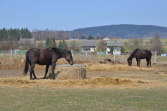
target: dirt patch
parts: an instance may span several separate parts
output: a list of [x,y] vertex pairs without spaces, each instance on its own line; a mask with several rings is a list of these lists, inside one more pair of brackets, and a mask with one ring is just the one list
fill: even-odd
[[113,65],[118,64],[122,64],[124,63],[116,60],[112,60],[108,58],[105,58],[104,61],[100,61],[99,63],[104,64],[112,64]]

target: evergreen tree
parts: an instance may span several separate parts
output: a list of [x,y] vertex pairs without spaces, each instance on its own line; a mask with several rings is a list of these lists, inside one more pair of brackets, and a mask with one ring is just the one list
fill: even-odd
[[110,53],[113,54],[113,47],[110,47]]
[[121,47],[121,48],[120,52],[123,53],[125,53],[125,51],[124,47]]
[[89,35],[88,38],[88,40],[94,39],[95,38],[91,36],[93,35]]
[[61,40],[60,41],[58,44],[58,48],[62,49],[63,48]]
[[53,39],[50,39],[50,43],[49,46],[52,47],[57,47],[57,45],[55,41],[55,38],[51,38]]
[[49,45],[49,40],[50,42],[49,37],[47,37],[45,44],[47,48]]
[[62,48],[66,50],[68,50],[67,44],[63,38],[62,44]]
[[19,41],[20,39],[20,37],[25,38],[31,38],[31,32],[26,28],[22,28],[21,30],[17,29],[13,29],[11,28],[7,30],[7,29],[4,28],[0,30],[0,40],[10,41],[13,40],[11,41],[15,40],[13,41]]
[[1,41],[3,36],[2,35],[2,30],[0,30],[0,41]]
[[7,39],[7,30],[4,28],[3,27],[2,34],[2,39],[5,40]]

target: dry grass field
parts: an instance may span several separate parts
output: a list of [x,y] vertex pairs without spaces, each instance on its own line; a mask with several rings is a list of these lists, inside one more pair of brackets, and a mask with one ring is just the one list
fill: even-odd
[[[167,61],[158,62],[157,64],[152,64],[152,68],[147,68],[145,63],[141,63],[141,67],[137,67],[135,60],[130,68],[126,62],[120,61],[114,61],[114,63],[104,63],[102,64],[98,62],[84,61],[74,60],[75,64],[82,64],[86,65],[86,79],[65,79],[63,80],[56,78],[56,80],[49,79],[42,79],[44,75],[45,70],[45,66],[36,65],[35,69],[35,73],[40,80],[29,80],[29,73],[26,75],[21,74],[23,73],[25,58],[13,58],[15,59],[0,58],[0,100],[1,98],[0,106],[1,110],[63,110],[67,111],[72,110],[136,110],[167,110]],[[68,63],[63,59],[58,60],[58,64],[64,64]]]

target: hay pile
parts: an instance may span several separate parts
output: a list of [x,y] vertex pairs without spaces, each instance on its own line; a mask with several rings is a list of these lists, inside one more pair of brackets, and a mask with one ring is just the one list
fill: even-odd
[[104,87],[109,87],[117,85],[130,85],[134,86],[134,84],[141,84],[140,82],[128,79],[113,78],[111,77],[104,78],[100,77],[96,78],[92,78],[81,80],[83,79],[71,80],[53,80],[47,79],[33,80],[29,80],[29,77],[17,78],[19,77],[13,77],[9,78],[0,78],[0,85],[2,85],[14,87],[63,87],[88,87],[86,88],[93,87],[99,87],[97,88]]
[[[84,61],[74,60],[74,64],[82,64],[86,65],[86,70],[89,71],[167,71],[166,66],[164,67],[156,65],[152,65],[152,67],[151,68],[147,68],[146,64],[141,64],[141,67],[137,67],[136,64],[136,62],[133,62],[132,66],[130,68],[127,63],[125,64],[122,63],[118,61],[109,62],[108,64],[103,64],[96,62],[88,61]],[[25,65],[25,58],[15,58],[11,59],[7,58],[0,58],[0,70],[19,70],[17,69],[23,70]],[[44,65],[37,65],[36,63],[35,68],[36,69],[45,70],[46,66]],[[68,62],[64,59],[59,59],[57,62],[57,64],[68,64]]]
[[[19,69],[23,70],[25,65],[25,60],[27,59],[23,58],[12,58],[14,59],[6,58],[1,58],[0,56],[0,70],[15,70]],[[74,60],[74,64],[79,64],[90,63],[94,63],[96,62],[86,61]],[[70,64],[64,59],[58,59],[57,63],[55,64]],[[46,66],[44,65],[40,65],[36,64],[35,67],[37,69],[41,69],[45,70]]]
[[133,66],[129,67],[128,65],[120,64],[113,65],[109,64],[103,64],[97,63],[95,64],[89,63],[84,65],[86,65],[87,72],[88,71],[151,71],[155,69],[153,67],[149,68],[145,67],[139,67]]
[[24,67],[25,63],[25,59],[23,58],[15,58],[11,59],[7,58],[0,58],[0,70],[7,70],[18,69],[22,69]]

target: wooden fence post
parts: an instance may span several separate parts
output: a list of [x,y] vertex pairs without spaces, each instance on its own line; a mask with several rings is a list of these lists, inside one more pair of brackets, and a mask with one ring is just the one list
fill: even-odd
[[155,53],[154,56],[154,63],[157,63],[157,51],[153,52]]

